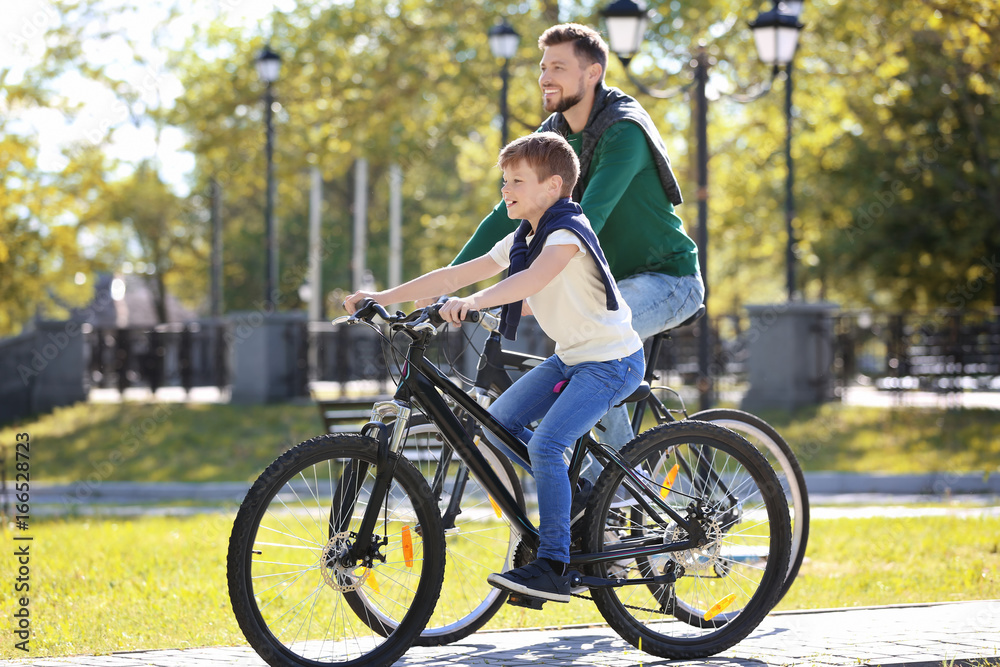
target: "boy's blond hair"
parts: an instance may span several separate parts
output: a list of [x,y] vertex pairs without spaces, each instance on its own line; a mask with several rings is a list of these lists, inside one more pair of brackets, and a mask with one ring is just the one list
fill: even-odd
[[536,174],[540,182],[554,175],[562,177],[561,197],[571,196],[580,172],[579,159],[565,138],[555,132],[537,132],[514,140],[502,149],[497,164],[503,170],[522,162],[526,163]]
[[543,50],[548,47],[569,42],[573,44],[576,56],[586,65],[597,63],[602,67],[601,81],[603,81],[607,68],[609,56],[609,49],[606,43],[599,33],[590,27],[575,23],[567,23],[553,26],[547,29],[540,37],[538,41],[539,48]]

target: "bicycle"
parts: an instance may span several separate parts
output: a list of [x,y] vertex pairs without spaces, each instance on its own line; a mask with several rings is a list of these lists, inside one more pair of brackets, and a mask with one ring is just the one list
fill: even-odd
[[[408,449],[423,452],[418,456],[435,498],[439,500],[447,536],[446,589],[456,602],[437,611],[414,643],[425,646],[443,645],[461,640],[489,622],[506,601],[507,594],[489,585],[485,579],[492,572],[504,571],[512,561],[517,541],[516,532],[497,523],[486,493],[460,460],[453,457],[445,439],[434,423],[420,415],[414,415],[410,422],[406,441]],[[705,314],[705,306],[675,328],[658,334],[652,338],[644,382],[649,391],[633,402],[632,431],[639,435],[646,414],[651,413],[658,425],[685,419],[711,422],[735,431],[755,445],[775,470],[787,491],[792,523],[792,550],[779,601],[793,583],[803,560],[808,538],[809,516],[808,496],[802,471],[792,450],[782,437],[767,422],[749,413],[731,409],[711,409],[688,415],[682,401],[680,410],[667,408],[656,393],[664,390],[680,398],[671,388],[656,384],[656,361],[673,331],[692,324]],[[487,324],[489,335],[485,341],[470,394],[484,409],[514,382],[510,373],[525,372],[542,361],[542,357],[502,349],[501,336],[486,318],[480,324]],[[506,457],[493,449],[482,437],[483,448],[510,491],[523,495],[515,473]],[[489,558],[470,559],[466,555],[470,548],[490,543]],[[717,624],[725,623],[730,614],[722,612],[712,621]],[[462,409],[453,403],[453,408],[462,419]]]
[[[428,342],[438,331],[433,308],[392,316],[374,302],[365,302],[350,320],[370,324],[376,315],[410,340],[395,398],[375,404],[371,420],[358,435],[325,435],[302,443],[276,459],[251,487],[234,523],[227,560],[230,595],[237,620],[251,646],[271,665],[389,665],[411,646],[434,611],[444,577],[444,528],[427,480],[400,452],[414,405],[420,407],[488,495],[489,501],[520,541],[514,560],[530,561],[539,536],[523,507],[498,473],[448,399],[476,426],[489,430],[516,455],[527,458],[527,448],[491,417],[481,405],[423,356]],[[585,508],[582,548],[572,550],[573,586],[589,590],[602,616],[627,641],[649,653],[666,658],[701,658],[729,648],[750,633],[775,604],[789,559],[790,535],[788,508],[774,472],[754,446],[728,429],[691,420],[657,426],[638,437],[619,453],[585,436],[576,443],[570,462],[571,476],[578,476],[585,453],[593,456],[605,467]],[[721,625],[711,621],[724,611],[733,617]],[[534,607],[531,598],[510,601]]]
[[[757,447],[775,470],[786,489],[792,523],[792,536],[791,557],[779,601],[787,592],[796,578],[806,553],[809,531],[809,501],[805,478],[793,450],[777,431],[763,419],[745,411],[725,408],[711,408],[688,415],[682,400],[677,392],[666,386],[653,384],[656,380],[655,365],[661,351],[670,339],[672,331],[692,324],[704,316],[706,309],[702,304],[697,312],[673,329],[661,332],[652,337],[650,351],[644,381],[651,386],[651,393],[644,399],[636,403],[631,422],[633,433],[640,433],[647,410],[653,414],[657,424],[667,423],[677,420],[676,413],[684,418],[715,423],[737,432]],[[680,410],[667,408],[654,392],[658,390],[671,393],[681,402]]]

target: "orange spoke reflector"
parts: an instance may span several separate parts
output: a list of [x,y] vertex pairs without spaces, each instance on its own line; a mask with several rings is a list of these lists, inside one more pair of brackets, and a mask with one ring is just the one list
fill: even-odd
[[731,593],[720,600],[716,603],[704,614],[703,618],[707,621],[711,620],[736,600],[736,593]]
[[367,582],[372,589],[375,594],[380,594],[380,588],[378,584],[377,580],[373,572],[368,572]]
[[675,464],[668,473],[666,477],[665,483],[661,488],[661,499],[666,499],[676,479],[679,469],[679,464]]
[[501,510],[498,505],[491,496],[488,495],[489,502],[492,506],[497,518],[502,518],[502,514]]
[[413,544],[410,530],[408,526],[404,525],[402,529],[402,533],[401,537],[404,559],[406,566],[411,568],[413,565]]

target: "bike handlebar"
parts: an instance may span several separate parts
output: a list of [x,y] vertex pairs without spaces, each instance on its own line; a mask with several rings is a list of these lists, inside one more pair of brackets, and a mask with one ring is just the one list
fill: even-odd
[[[446,301],[446,299],[427,307],[415,310],[409,314],[405,314],[399,311],[394,315],[390,315],[384,307],[373,299],[367,298],[359,302],[358,307],[352,315],[334,319],[332,324],[338,324],[346,321],[353,323],[362,321],[370,324],[376,315],[382,320],[392,326],[399,326],[416,330],[426,328],[434,331],[446,322],[440,315],[439,311]],[[492,315],[475,310],[471,310],[464,316],[463,321],[470,322],[490,321],[495,319]]]

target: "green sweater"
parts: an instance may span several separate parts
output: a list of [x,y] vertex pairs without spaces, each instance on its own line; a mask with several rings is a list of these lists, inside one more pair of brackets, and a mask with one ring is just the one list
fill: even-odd
[[[642,130],[633,122],[623,121],[612,125],[600,138],[584,185],[584,194],[580,204],[594,229],[616,281],[646,271],[678,276],[694,275],[698,266],[697,247],[684,231],[683,224],[664,192],[652,155]],[[459,264],[486,254],[494,244],[515,229],[519,221],[510,221],[502,199],[483,221],[452,264]],[[579,155],[582,132],[566,138]]]

